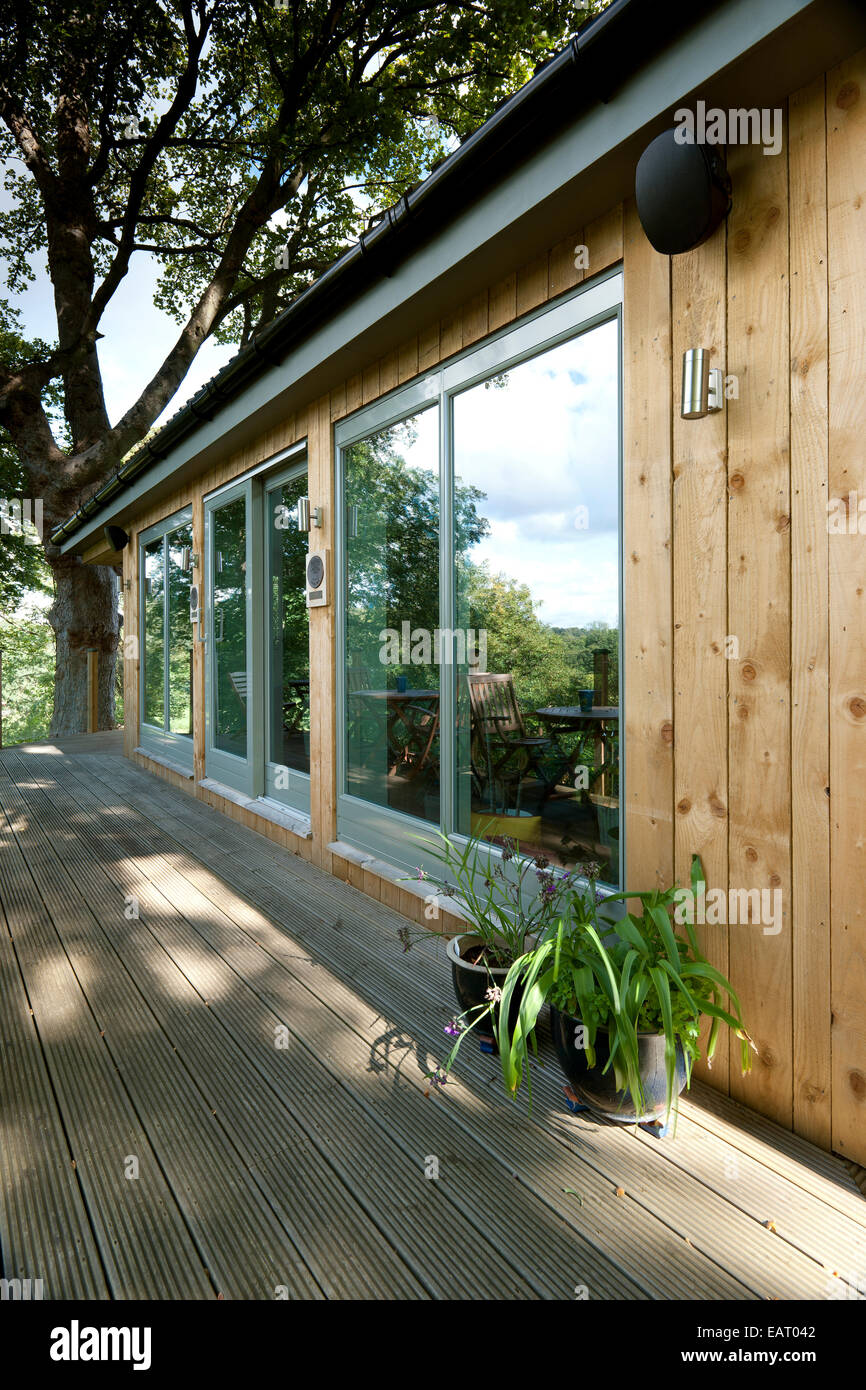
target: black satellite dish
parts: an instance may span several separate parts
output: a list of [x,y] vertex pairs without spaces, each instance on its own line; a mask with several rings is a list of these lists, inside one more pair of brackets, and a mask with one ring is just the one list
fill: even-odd
[[635,184],[636,206],[643,230],[654,249],[666,255],[680,254],[692,249],[708,239],[729,213],[731,206],[731,183],[726,168],[723,147],[694,143],[680,143],[676,137],[678,132],[672,128],[657,136],[646,148],[638,161]]

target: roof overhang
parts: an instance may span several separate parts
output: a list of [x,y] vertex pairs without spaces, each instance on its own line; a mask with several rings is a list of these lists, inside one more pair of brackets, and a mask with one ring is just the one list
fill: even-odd
[[575,115],[479,198],[454,212],[437,232],[287,348],[285,355],[223,404],[214,403],[212,414],[80,523],[61,545],[62,551],[92,549],[109,522],[129,528],[135,515],[181,487],[414,334],[419,326],[443,316],[498,279],[633,193],[635,164],[649,139],[672,122],[674,110],[699,98],[719,107],[771,107],[866,43],[866,18],[856,0],[730,0],[713,8],[688,7],[689,25],[621,81],[606,99],[581,106],[581,92],[575,91]]

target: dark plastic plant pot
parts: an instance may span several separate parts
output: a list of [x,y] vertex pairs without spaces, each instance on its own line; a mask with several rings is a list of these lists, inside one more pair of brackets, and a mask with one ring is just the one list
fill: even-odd
[[[509,967],[490,968],[483,964],[476,964],[464,958],[466,953],[481,944],[480,939],[472,934],[449,939],[445,950],[451,963],[453,988],[462,1014],[487,1004],[486,992],[493,984],[503,988]],[[518,986],[512,997],[509,1013],[509,1026],[512,1031],[517,1021],[523,990]],[[498,1018],[498,1007],[491,1016],[477,1025],[477,1032],[493,1032]],[[471,1011],[466,1026],[472,1025],[476,1015]]]
[[[595,1041],[596,1066],[590,1067],[584,1050],[575,1045],[575,1031],[580,1025],[579,1019],[559,1011],[551,1006],[550,1013],[553,1038],[559,1062],[577,1097],[592,1110],[612,1120],[628,1123],[643,1122],[664,1117],[666,1107],[665,1039],[661,1033],[638,1033],[638,1056],[645,1106],[644,1112],[638,1116],[630,1091],[618,1090],[613,1066],[604,1071],[609,1058],[609,1036],[607,1030],[598,1028]],[[685,1059],[681,1047],[677,1042],[676,1057],[675,1097],[681,1093],[686,1083]]]

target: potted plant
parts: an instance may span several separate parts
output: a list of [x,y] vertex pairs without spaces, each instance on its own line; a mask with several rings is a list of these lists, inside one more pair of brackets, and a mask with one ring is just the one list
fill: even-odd
[[[502,988],[502,1007],[496,1028],[506,1091],[514,1095],[525,1076],[531,1093],[528,1062],[540,1010],[545,1002],[550,1003],[553,1035],[558,1057],[577,1097],[592,1109],[618,1120],[637,1123],[670,1116],[680,1092],[689,1085],[694,1062],[701,1055],[700,1032],[704,1015],[712,1020],[705,1054],[711,1061],[723,1023],[740,1038],[742,1071],[749,1071],[754,1045],[746,1030],[737,996],[730,982],[703,956],[687,912],[682,914],[686,937],[676,934],[670,912],[689,893],[694,896],[704,879],[699,857],[693,857],[691,890],[612,893],[603,903],[638,898],[643,910],[640,916],[630,913],[614,923],[600,909],[598,893],[571,887],[569,910],[545,930],[541,939],[513,965]],[[508,1025],[511,998],[516,991],[522,1000],[515,1021]]]
[[[461,1041],[464,1034],[485,1023],[481,1031],[494,1033],[499,1019],[498,1005],[508,973],[517,961],[525,958],[528,942],[537,940],[551,922],[555,922],[561,906],[567,899],[577,868],[565,874],[553,873],[545,856],[522,857],[516,841],[506,837],[499,851],[479,834],[472,834],[462,849],[440,831],[435,838],[420,839],[428,854],[444,865],[442,876],[419,868],[413,880],[428,882],[436,895],[451,899],[469,924],[467,931],[449,940],[445,949],[451,966],[452,982],[460,1010],[445,1032]],[[405,951],[418,940],[430,940],[431,933],[425,930],[413,935],[408,928],[401,928],[398,934]],[[520,991],[516,984],[510,993],[511,1022],[516,1023],[520,1002]],[[434,1077],[443,1080],[451,1060]]]

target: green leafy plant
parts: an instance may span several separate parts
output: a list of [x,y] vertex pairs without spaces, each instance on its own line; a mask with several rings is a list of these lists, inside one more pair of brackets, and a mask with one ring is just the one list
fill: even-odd
[[[675,886],[665,891],[615,893],[601,900],[592,886],[570,883],[566,891],[569,900],[554,922],[547,922],[534,945],[513,961],[503,985],[469,1027],[459,1026],[451,1053],[440,1072],[447,1075],[465,1035],[490,1015],[499,1049],[505,1090],[514,1097],[525,1078],[531,1105],[530,1054],[537,1054],[536,1024],[545,1002],[580,1019],[586,1030],[584,1046],[590,1067],[595,1065],[597,1031],[607,1030],[610,1054],[604,1069],[613,1068],[618,1091],[629,1093],[638,1115],[647,1105],[639,1065],[638,1038],[641,1033],[659,1033],[665,1037],[666,1120],[676,1105],[677,1043],[682,1048],[688,1086],[694,1062],[701,1054],[699,1034],[703,1015],[712,1019],[705,1054],[712,1059],[723,1023],[740,1039],[742,1071],[749,1071],[754,1045],[744,1025],[739,1001],[731,984],[700,950],[694,928],[686,921],[684,938],[675,932],[670,913],[684,893]],[[642,915],[629,913],[614,923],[604,915],[609,903],[634,898],[642,904]],[[699,856],[693,856],[691,894],[695,895],[704,880]],[[509,1025],[510,1006],[516,991],[521,995],[515,1027]]]
[[[416,837],[429,855],[444,865],[443,876],[419,868],[411,881],[429,882],[437,894],[453,900],[469,923],[469,930],[480,939],[482,962],[492,969],[509,967],[525,952],[527,940],[542,933],[557,917],[573,890],[577,875],[598,874],[598,865],[578,865],[566,873],[554,872],[543,853],[531,858],[520,855],[517,841],[505,837],[499,852],[479,834],[470,837],[462,849],[439,830],[434,837]],[[397,933],[407,950],[414,939],[407,927]],[[431,933],[424,931],[416,934],[414,940],[429,940]]]

